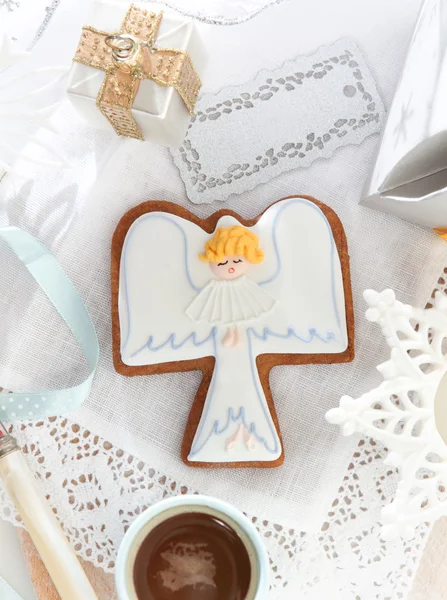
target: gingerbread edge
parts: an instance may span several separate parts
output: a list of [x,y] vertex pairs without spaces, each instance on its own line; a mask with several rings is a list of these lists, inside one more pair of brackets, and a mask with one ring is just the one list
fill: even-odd
[[[125,213],[120,219],[112,237],[111,254],[111,282],[112,346],[114,368],[120,374],[127,376],[147,375],[198,370],[202,371],[202,379],[192,404],[188,417],[181,448],[181,458],[186,465],[195,468],[273,468],[282,465],[285,457],[284,445],[278,418],[270,387],[269,379],[270,369],[281,364],[289,365],[310,364],[332,364],[352,361],[355,355],[354,344],[354,313],[347,238],[341,220],[332,208],[310,195],[294,195],[281,198],[271,204],[254,219],[244,219],[234,211],[223,208],[203,220],[185,208],[172,202],[156,200],[143,202]],[[224,216],[234,216],[244,227],[253,227],[269,208],[278,202],[297,197],[305,199],[318,206],[329,222],[336,246],[341,266],[344,292],[348,345],[346,350],[339,354],[280,355],[268,354],[260,355],[257,359],[259,376],[280,441],[282,451],[280,456],[274,461],[217,463],[187,461],[205,401],[215,363],[214,357],[142,366],[130,366],[123,363],[120,352],[120,329],[118,309],[119,278],[122,250],[127,233],[134,221],[144,214],[158,211],[176,215],[192,222],[211,234],[220,218]]]

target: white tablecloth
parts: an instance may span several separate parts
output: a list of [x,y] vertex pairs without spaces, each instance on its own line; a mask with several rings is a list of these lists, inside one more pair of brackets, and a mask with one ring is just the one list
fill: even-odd
[[[32,231],[51,247],[79,289],[93,317],[101,342],[102,360],[90,398],[76,416],[25,428],[20,434],[22,443],[38,444],[41,457],[31,448],[30,457],[79,552],[110,569],[125,525],[143,507],[167,493],[197,490],[226,498],[258,518],[281,575],[276,591],[286,579],[317,595],[327,589],[366,594],[379,584],[372,597],[384,598],[408,587],[423,545],[424,528],[411,546],[401,542],[385,545],[379,537],[378,510],[385,497],[392,497],[394,481],[382,465],[383,453],[363,444],[347,472],[353,449],[322,417],[344,392],[354,395],[376,382],[375,365],[387,355],[380,333],[364,320],[361,293],[365,287],[393,287],[402,300],[425,304],[443,264],[445,254],[442,242],[426,230],[358,206],[358,200],[373,157],[377,138],[368,138],[361,146],[340,148],[329,161],[318,161],[307,169],[289,172],[239,197],[230,197],[225,206],[252,218],[277,198],[299,192],[314,195],[334,208],[343,221],[350,245],[356,317],[356,361],[351,365],[276,368],[271,378],[289,458],[282,470],[214,473],[186,469],[177,458],[183,423],[199,379],[196,373],[127,379],[115,375],[111,363],[108,262],[111,236],[119,217],[136,203],[149,199],[167,199],[192,208],[185,197],[183,185],[168,151],[148,144],[116,140],[112,131],[96,132],[84,125],[65,100],[53,119],[72,168],[54,173],[35,172],[25,181],[8,176],[1,186],[0,223],[12,223]],[[353,37],[361,47],[385,103],[389,105],[419,5],[419,0],[389,2],[381,0],[367,7],[351,0],[336,3],[294,3],[284,0],[257,12],[263,3],[188,3],[188,10],[197,13],[201,32],[210,48],[211,60],[205,87],[211,91],[250,79],[261,67],[274,68],[290,57],[308,53],[343,36]],[[1,324],[5,343],[0,372],[2,384],[16,387],[66,385],[80,377],[84,367],[77,349],[39,293],[20,276],[11,257],[2,255],[5,262],[3,305],[10,318]],[[56,64],[70,61],[89,2],[61,0],[37,46],[35,60]],[[32,40],[25,0],[11,15],[20,40],[21,12],[25,29],[22,40]],[[203,218],[223,206],[202,205],[193,210]],[[4,515],[11,505],[1,497]],[[251,51],[258,35],[264,42]],[[103,440],[113,443],[112,452]]]

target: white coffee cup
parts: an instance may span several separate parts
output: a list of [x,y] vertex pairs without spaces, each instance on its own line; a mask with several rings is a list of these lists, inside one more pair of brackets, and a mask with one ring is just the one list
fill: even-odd
[[249,593],[248,600],[265,600],[269,589],[269,561],[267,552],[259,533],[249,519],[239,510],[227,503],[220,500],[202,495],[183,495],[166,499],[149,508],[135,519],[124,536],[118,552],[115,574],[116,587],[119,600],[138,600],[133,579],[133,569],[136,556],[142,543],[150,531],[160,523],[171,516],[183,513],[180,509],[184,508],[186,512],[204,512],[204,509],[211,511],[213,515],[218,517],[220,512],[223,521],[229,524],[234,523],[236,532],[239,527],[241,532],[248,540],[253,551],[253,558],[256,563],[256,571],[254,585]]

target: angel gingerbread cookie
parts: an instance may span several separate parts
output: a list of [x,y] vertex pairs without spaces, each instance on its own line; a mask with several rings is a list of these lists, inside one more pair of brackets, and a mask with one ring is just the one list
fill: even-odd
[[353,314],[346,238],[340,221],[332,210],[310,197],[289,197],[275,203],[254,221],[245,221],[233,212],[221,211],[202,221],[181,207],[167,202],[147,202],[130,211],[121,219],[114,236],[112,248],[112,307],[115,370],[126,375],[139,375],[201,369],[203,378],[190,412],[182,448],[182,459],[190,466],[274,467],[283,463],[284,453],[278,420],[269,385],[269,371],[275,365],[347,362],[353,359]]

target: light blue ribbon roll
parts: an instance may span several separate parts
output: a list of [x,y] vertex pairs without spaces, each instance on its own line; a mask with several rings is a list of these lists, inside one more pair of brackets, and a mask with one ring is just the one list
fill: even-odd
[[82,348],[89,366],[89,375],[82,383],[67,389],[28,393],[18,392],[0,394],[0,420],[11,421],[40,419],[47,416],[55,416],[80,406],[89,393],[99,357],[99,348],[97,336],[89,315],[76,289],[55,258],[34,236],[16,227],[0,228],[0,240],[4,240],[26,267],[67,324]]

